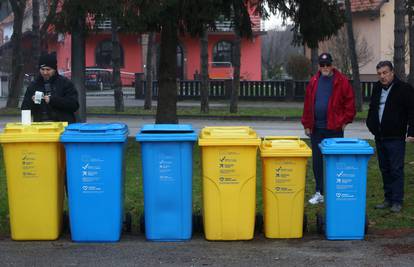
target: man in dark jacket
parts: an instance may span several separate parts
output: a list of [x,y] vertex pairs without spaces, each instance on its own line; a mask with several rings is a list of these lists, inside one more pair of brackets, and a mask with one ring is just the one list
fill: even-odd
[[39,70],[40,74],[38,78],[28,86],[21,107],[22,110],[31,110],[34,122],[49,121],[64,121],[69,123],[73,123],[76,121],[75,114],[79,107],[78,100],[78,94],[72,82],[68,79],[58,74],[57,69],[56,53],[42,55],[39,60]]
[[305,134],[311,138],[312,150],[313,169],[316,185],[316,192],[309,200],[310,205],[324,202],[323,191],[324,187],[323,182],[323,158],[318,144],[325,138],[344,137],[344,130],[347,124],[351,123],[356,113],[355,107],[354,92],[346,76],[341,73],[332,66],[332,56],[328,53],[322,53],[319,57],[319,72],[311,78],[306,90],[302,119],[302,123],[305,130]]
[[404,193],[404,172],[405,140],[411,140],[414,135],[414,89],[408,84],[398,79],[394,74],[393,66],[390,61],[380,61],[376,67],[379,80],[374,86],[371,98],[366,124],[369,130],[375,137],[379,166],[382,174],[384,194],[384,202],[374,207],[380,209],[391,208],[391,212],[400,212],[402,208]]

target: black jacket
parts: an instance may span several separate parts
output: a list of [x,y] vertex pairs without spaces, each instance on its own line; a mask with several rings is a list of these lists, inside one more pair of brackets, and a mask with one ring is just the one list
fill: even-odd
[[57,74],[49,79],[50,87],[50,101],[47,105],[43,99],[41,104],[35,104],[32,99],[32,97],[35,93],[35,91],[41,91],[45,93],[45,82],[41,76],[40,76],[33,82],[29,85],[26,91],[21,107],[22,110],[31,110],[34,122],[47,121],[65,121],[69,123],[73,123],[76,122],[75,112],[79,109],[78,94],[72,82],[68,79],[56,73]]
[[414,89],[407,83],[401,81],[395,77],[391,90],[387,98],[384,109],[381,124],[379,120],[379,104],[381,95],[382,87],[380,82],[377,82],[374,86],[371,98],[366,124],[370,132],[374,135],[376,139],[381,139],[396,138],[401,139],[407,136],[414,136]]

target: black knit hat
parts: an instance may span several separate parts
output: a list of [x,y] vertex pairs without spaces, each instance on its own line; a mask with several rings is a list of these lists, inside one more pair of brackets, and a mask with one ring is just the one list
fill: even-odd
[[53,69],[57,70],[57,62],[56,53],[53,52],[49,54],[42,54],[39,59],[39,68],[45,67],[49,67]]
[[331,54],[327,53],[323,53],[321,54],[320,55],[318,60],[319,62],[319,64],[327,63],[328,64],[332,64],[332,58]]

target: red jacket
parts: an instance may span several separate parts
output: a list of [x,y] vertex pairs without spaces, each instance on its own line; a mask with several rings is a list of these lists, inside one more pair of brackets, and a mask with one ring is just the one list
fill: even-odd
[[[345,76],[337,70],[333,69],[334,76],[333,79],[333,90],[328,102],[327,119],[327,129],[332,130],[342,130],[342,126],[352,122],[356,114],[354,96],[354,92],[346,76]],[[303,112],[302,119],[302,123],[305,129],[308,128],[313,130],[315,121],[315,99],[318,86],[318,81],[321,74],[319,72],[311,78],[306,89]]]

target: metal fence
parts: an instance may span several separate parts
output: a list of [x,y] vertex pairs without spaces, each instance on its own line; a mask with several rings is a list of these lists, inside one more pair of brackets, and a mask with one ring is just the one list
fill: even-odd
[[[287,101],[302,101],[304,97],[306,87],[309,81],[291,80],[273,80],[271,81],[240,81],[239,98],[243,100],[264,100]],[[85,85],[88,95],[93,94],[101,95],[108,94],[113,94],[112,85],[112,73],[105,69],[99,69],[89,68],[86,70]],[[133,73],[121,72],[121,78],[124,95],[132,95],[138,99],[144,99],[147,88],[147,83],[143,78],[143,73]],[[201,85],[200,80],[177,80],[177,95],[179,100],[194,99],[199,99],[201,95],[200,89]],[[209,99],[229,99],[230,97],[233,85],[233,80],[209,80]],[[361,85],[363,101],[369,101],[371,96],[373,87],[375,82],[362,81]],[[6,76],[1,77],[0,97],[6,97],[8,94],[8,86]],[[158,98],[158,81],[153,81],[151,88],[153,100]],[[33,80],[34,76],[30,75],[26,75],[24,81],[25,81],[24,88]],[[71,75],[70,72],[61,73],[70,79]]]
[[[240,81],[240,85],[239,98],[246,100],[275,100],[282,101],[287,100],[298,101],[303,100],[308,81],[277,80],[275,81]],[[194,80],[182,80],[177,82],[177,93],[178,99],[184,100],[187,99],[200,99],[200,81]],[[229,99],[230,97],[232,85],[232,80],[210,80],[209,97],[211,99]],[[364,101],[369,101],[372,91],[375,82],[361,82],[362,93]],[[147,85],[146,81],[137,81],[137,85],[135,89],[136,98],[141,99],[145,97],[145,90],[147,90]],[[158,82],[153,80],[152,89],[152,96],[155,100],[158,96]]]

